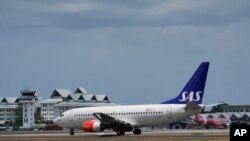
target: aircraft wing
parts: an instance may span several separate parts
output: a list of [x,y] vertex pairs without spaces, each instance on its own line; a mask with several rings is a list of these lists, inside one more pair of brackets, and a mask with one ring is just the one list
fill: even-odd
[[190,119],[185,119],[187,120],[181,120],[181,123],[187,123],[185,124],[194,123],[194,120]]
[[193,101],[191,101],[187,103],[185,109],[186,110],[198,110],[203,108],[195,102]]
[[126,129],[127,128],[133,128],[131,124],[116,118],[110,116],[102,113],[93,113],[94,116],[104,125],[108,128],[118,129],[122,127]]

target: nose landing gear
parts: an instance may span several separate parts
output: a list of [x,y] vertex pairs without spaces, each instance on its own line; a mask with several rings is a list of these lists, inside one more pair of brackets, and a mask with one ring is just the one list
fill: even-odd
[[70,135],[74,135],[74,129],[70,129]]

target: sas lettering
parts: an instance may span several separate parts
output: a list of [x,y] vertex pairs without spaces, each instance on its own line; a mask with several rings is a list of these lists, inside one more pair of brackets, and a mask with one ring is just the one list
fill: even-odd
[[184,91],[181,96],[182,96],[180,100],[179,98],[179,101],[199,101],[200,99],[200,94],[202,94],[202,91],[197,91],[195,94],[193,91],[189,93]]

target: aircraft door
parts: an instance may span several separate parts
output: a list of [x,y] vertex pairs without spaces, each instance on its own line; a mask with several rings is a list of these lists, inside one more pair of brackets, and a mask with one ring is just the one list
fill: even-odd
[[167,116],[168,118],[172,118],[172,107],[168,107],[167,110]]
[[75,111],[73,109],[69,116],[69,121],[73,121],[75,115]]

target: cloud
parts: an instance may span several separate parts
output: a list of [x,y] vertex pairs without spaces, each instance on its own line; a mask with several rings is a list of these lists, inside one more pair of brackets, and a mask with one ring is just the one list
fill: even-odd
[[[236,100],[235,93],[247,93],[250,79],[246,72],[250,71],[248,64],[250,48],[249,49],[250,23],[250,7],[248,1],[216,0],[199,1],[189,0],[153,0],[144,1],[138,0],[128,1],[120,0],[92,1],[69,1],[63,0],[53,1],[49,0],[37,1],[20,1],[0,1],[0,46],[1,84],[0,88],[3,93],[10,93],[16,96],[16,92],[26,85],[31,85],[40,92],[42,97],[48,97],[53,89],[57,87],[66,88],[72,88],[82,85],[94,92],[107,92],[115,102],[132,103],[138,103],[142,95],[148,98],[140,101],[142,103],[156,102],[175,95],[201,61],[211,61],[211,72],[209,72],[208,91],[209,102],[217,102],[214,97],[222,98],[232,97],[231,101]],[[125,101],[132,96],[132,101]],[[218,95],[218,93],[225,93],[228,95]],[[156,95],[152,100],[152,94]]]
[[137,1],[136,0],[133,6],[133,2],[119,1],[70,1],[72,2],[64,1],[46,1],[34,2],[26,1],[22,2],[16,1],[7,1],[1,2],[1,6],[4,18],[2,18],[5,27],[12,26],[22,26],[26,27],[32,26],[43,27],[76,28],[91,28],[96,27],[100,28],[105,27],[136,27],[140,26],[153,27],[160,27],[177,25],[202,26],[219,26],[228,24],[239,21],[249,20],[250,7],[249,2],[245,1],[236,2],[234,1],[200,1],[186,0],[176,1],[172,0],[170,1],[157,1],[154,3],[150,1],[143,2],[143,4]]

